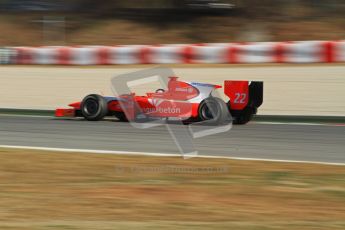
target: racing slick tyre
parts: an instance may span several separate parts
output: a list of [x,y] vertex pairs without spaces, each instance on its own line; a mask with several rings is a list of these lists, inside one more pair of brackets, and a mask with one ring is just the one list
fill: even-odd
[[234,115],[234,119],[233,123],[236,124],[242,125],[248,123],[253,117],[255,113],[254,109],[251,107],[246,107],[245,109],[238,114]]
[[200,104],[198,112],[200,121],[209,121],[209,124],[216,125],[224,124],[225,123],[231,121],[231,117],[228,109],[226,104],[222,99],[215,97],[211,97],[207,98]]
[[96,94],[90,94],[84,98],[81,104],[81,111],[84,118],[90,121],[98,121],[102,119],[107,115],[108,111],[108,106],[107,102],[104,97],[101,96]]

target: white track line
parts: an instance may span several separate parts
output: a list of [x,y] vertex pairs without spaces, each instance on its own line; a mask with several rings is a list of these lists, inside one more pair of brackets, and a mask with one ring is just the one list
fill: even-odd
[[[40,147],[30,146],[22,146],[4,145],[0,145],[0,148],[17,149],[35,150],[48,151],[64,152],[85,153],[103,154],[126,155],[135,155],[148,156],[171,157],[182,157],[182,154],[157,153],[141,152],[118,151],[104,150],[77,149],[61,148]],[[287,163],[298,163],[315,164],[328,165],[341,166],[345,166],[345,163],[324,162],[314,161],[287,160],[256,158],[235,157],[219,156],[197,155],[196,158],[202,158],[225,159],[235,160],[258,161],[274,162]]]
[[291,125],[308,126],[324,126],[337,127],[341,127],[345,125],[341,123],[330,123],[322,122],[318,123],[304,122],[273,122],[257,121],[253,121],[252,124],[260,124],[277,125]]
[[55,118],[54,116],[46,115],[33,115],[17,114],[12,114],[0,113],[0,117],[22,117],[37,118]]

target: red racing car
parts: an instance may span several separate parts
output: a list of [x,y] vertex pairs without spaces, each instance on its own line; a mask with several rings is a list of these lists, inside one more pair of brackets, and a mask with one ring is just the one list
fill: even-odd
[[144,96],[140,96],[133,94],[120,95],[117,97],[106,97],[95,94],[91,94],[87,96],[80,102],[69,104],[70,108],[58,108],[55,113],[56,117],[83,117],[88,120],[93,121],[97,121],[102,119],[107,116],[114,116],[122,121],[152,118],[178,118],[183,121],[188,122],[195,122],[208,120],[216,124],[220,124],[232,117],[234,124],[244,124],[250,121],[263,101],[263,82],[253,81],[238,81],[226,80],[224,83],[224,94],[230,99],[226,102],[213,94],[216,90],[223,87],[219,85],[191,82],[179,81],[177,77],[170,77],[167,87],[167,89],[158,89],[152,93],[148,93]]

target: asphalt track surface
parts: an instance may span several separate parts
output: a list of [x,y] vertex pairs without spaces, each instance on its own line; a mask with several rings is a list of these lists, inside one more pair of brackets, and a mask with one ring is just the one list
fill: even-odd
[[[133,127],[128,123],[115,120],[108,120],[96,122],[91,122],[80,119],[58,119],[51,117],[38,117],[20,116],[0,115],[0,145],[32,146],[39,147],[99,150],[144,152],[159,153],[179,153],[178,149],[167,128],[163,126],[146,129],[138,129]],[[232,127],[230,131],[206,137],[194,139],[194,145],[200,155],[266,159],[321,162],[330,163],[345,163],[345,125],[325,125],[256,123],[252,122],[246,125]],[[170,125],[177,126],[175,123]]]

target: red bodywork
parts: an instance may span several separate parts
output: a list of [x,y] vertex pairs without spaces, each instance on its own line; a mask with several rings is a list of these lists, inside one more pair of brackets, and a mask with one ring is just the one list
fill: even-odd
[[[176,77],[170,77],[168,84],[168,88],[163,92],[158,92],[154,93],[150,92],[143,96],[138,96],[134,94],[128,95],[121,95],[117,97],[105,97],[108,101],[108,110],[109,114],[113,114],[115,112],[124,112],[129,120],[133,119],[139,113],[143,113],[151,117],[176,117],[185,119],[198,117],[199,104],[205,99],[210,96],[211,92],[218,88],[222,88],[222,86],[218,85],[199,83],[190,83],[182,81],[178,81]],[[250,99],[249,86],[249,81],[225,81],[224,93],[229,97],[230,101],[229,105],[232,110],[243,110],[248,104]],[[80,115],[81,102],[77,102],[68,105],[72,108],[58,108],[55,113],[56,117],[74,117]]]

